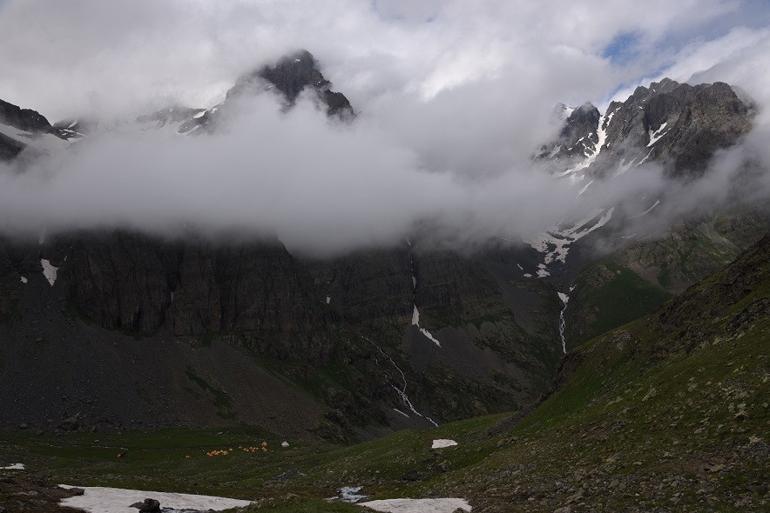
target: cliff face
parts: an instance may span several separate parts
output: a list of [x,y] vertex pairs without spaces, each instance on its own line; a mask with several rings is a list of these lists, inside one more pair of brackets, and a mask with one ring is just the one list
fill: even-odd
[[[547,285],[518,277],[503,263],[516,256],[508,250],[494,249],[470,259],[443,253],[421,253],[408,248],[366,252],[330,261],[311,261],[294,258],[278,242],[220,243],[163,240],[131,233],[73,234],[39,245],[5,241],[0,262],[0,281],[4,284],[0,314],[3,339],[0,362],[9,384],[2,393],[9,402],[25,404],[3,420],[49,425],[78,412],[83,425],[174,425],[180,423],[225,423],[280,424],[284,420],[295,427],[330,436],[352,436],[521,407],[532,402],[546,389],[560,358],[550,317],[554,307]],[[271,399],[270,408],[254,409],[242,389],[268,387],[259,393]],[[277,398],[296,394],[298,407],[288,411]],[[72,385],[64,376],[88,376],[88,385]],[[68,390],[61,395],[36,394],[45,389]],[[28,388],[21,381],[34,374],[36,385]]]

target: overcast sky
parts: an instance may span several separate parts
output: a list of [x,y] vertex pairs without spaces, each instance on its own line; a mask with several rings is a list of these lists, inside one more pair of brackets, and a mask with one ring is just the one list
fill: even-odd
[[553,100],[581,102],[587,98],[599,103],[620,86],[654,74],[676,63],[683,48],[712,41],[739,27],[762,31],[770,17],[765,0],[648,0],[575,1],[481,0],[174,0],[6,0],[0,3],[1,62],[0,98],[37,109],[54,119],[86,113],[120,114],[173,98],[198,106],[214,103],[238,75],[291,49],[307,48],[321,59],[327,75],[362,108],[381,95],[408,91],[428,100],[443,91],[513,71],[519,80],[533,83]]
[[[32,229],[59,224],[82,226],[114,223],[141,227],[190,222],[220,227],[247,225],[274,232],[294,246],[347,248],[395,241],[423,218],[440,215],[461,240],[471,233],[528,235],[575,213],[574,191],[546,176],[531,164],[532,151],[556,132],[549,115],[557,101],[577,105],[589,100],[601,107],[614,97],[622,98],[638,84],[667,75],[677,80],[726,80],[746,90],[762,106],[758,126],[764,126],[770,88],[770,8],[765,0],[611,0],[607,1],[453,0],[0,0],[0,99],[40,111],[52,121],[70,117],[90,117],[113,123],[175,103],[198,107],[215,105],[239,75],[300,47],[312,51],[336,89],[345,93],[360,114],[352,127],[333,126],[307,103],[285,116],[267,99],[253,99],[226,134],[206,139],[120,131],[95,135],[78,149],[25,175],[0,175],[0,224]],[[636,186],[650,188],[656,179],[649,173]]]

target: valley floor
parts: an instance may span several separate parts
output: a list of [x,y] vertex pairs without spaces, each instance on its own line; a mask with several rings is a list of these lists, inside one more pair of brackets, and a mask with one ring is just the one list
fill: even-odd
[[[255,500],[254,511],[356,511],[360,508],[337,502],[323,502],[344,486],[360,486],[369,499],[408,497],[460,497],[468,499],[475,512],[531,511],[535,512],[712,511],[765,511],[770,503],[767,484],[770,467],[768,398],[770,394],[770,327],[766,324],[758,333],[708,346],[664,365],[642,369],[618,347],[628,344],[627,331],[616,334],[611,346],[589,345],[579,357],[610,363],[615,371],[604,375],[579,369],[570,383],[520,423],[515,415],[499,415],[452,423],[431,430],[405,431],[366,443],[345,447],[291,440],[287,449],[272,435],[239,428],[222,431],[164,431],[115,434],[67,434],[54,437],[15,433],[4,435],[0,452],[4,461],[24,461],[28,469],[23,475],[53,482],[207,494]],[[436,439],[457,440],[458,446],[430,449]]]

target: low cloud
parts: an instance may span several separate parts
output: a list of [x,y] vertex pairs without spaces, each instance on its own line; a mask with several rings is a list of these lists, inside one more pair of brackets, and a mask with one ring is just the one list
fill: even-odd
[[[731,2],[699,2],[698,17],[689,17],[693,5],[666,3],[669,13],[624,4],[637,19],[615,5],[594,14],[570,1],[559,4],[571,16],[551,14],[553,8],[513,2],[439,2],[418,10],[400,1],[383,10],[365,2],[333,1],[325,11],[304,2],[235,2],[229,7],[201,0],[192,3],[144,1],[120,4],[120,20],[93,1],[74,0],[67,9],[39,0],[11,3],[0,10],[0,29],[11,34],[0,55],[16,65],[18,73],[0,78],[0,97],[63,116],[81,113],[120,123],[33,163],[21,172],[13,167],[0,168],[0,233],[25,236],[77,229],[124,227],[174,237],[192,230],[209,234],[235,233],[258,237],[278,237],[293,252],[325,256],[371,246],[387,246],[417,234],[434,244],[471,249],[492,239],[525,240],[557,225],[615,205],[624,205],[630,218],[647,208],[651,199],[666,196],[668,200],[638,223],[639,229],[655,230],[694,210],[728,201],[723,192],[751,159],[765,167],[770,161],[767,148],[770,77],[750,70],[765,69],[768,41],[760,30],[733,31],[724,36],[729,53],[718,54],[719,41],[681,48],[669,70],[737,84],[758,102],[757,127],[740,146],[717,157],[706,179],[683,188],[665,179],[653,165],[595,185],[580,197],[568,181],[555,178],[530,156],[559,131],[549,118],[555,102],[603,101],[616,84],[639,74],[639,62],[617,67],[601,55],[616,33],[639,33],[640,52],[661,41],[668,31],[713,21]],[[148,130],[126,120],[172,102],[200,105],[214,103],[241,72],[299,46],[313,49],[336,88],[350,96],[360,116],[350,124],[331,121],[305,97],[288,113],[268,94],[230,104],[224,121],[213,134],[183,137],[170,130]],[[55,50],[34,42],[39,26],[50,31],[49,40],[65,44]],[[36,15],[43,17],[29,35],[12,27]],[[83,27],[79,19],[87,14],[105,21],[101,27]]]

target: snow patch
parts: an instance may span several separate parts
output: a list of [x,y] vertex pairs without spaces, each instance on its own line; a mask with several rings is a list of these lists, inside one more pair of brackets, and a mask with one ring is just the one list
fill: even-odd
[[413,305],[413,311],[412,320],[411,322],[413,326],[419,326],[419,318],[420,316],[419,311],[416,305]]
[[49,283],[52,288],[57,280],[58,267],[52,265],[49,260],[45,259],[41,259],[40,262],[42,267],[42,271],[44,276]]
[[441,344],[439,340],[434,337],[428,330],[420,326],[419,322],[420,316],[419,311],[416,305],[413,305],[412,325],[418,328],[421,334],[422,334],[440,348]]
[[664,122],[658,129],[654,131],[648,130],[649,143],[648,143],[647,147],[651,147],[659,140],[666,135],[668,131],[664,131],[668,123]]
[[399,499],[376,500],[363,503],[359,503],[359,505],[377,511],[385,513],[453,513],[458,509],[463,511],[470,512],[472,508],[466,500],[461,498],[442,498],[420,499],[397,498]]
[[0,470],[8,470],[21,471],[25,470],[26,466],[22,463],[14,463],[9,465],[1,467],[0,466]]
[[420,327],[419,330],[421,334],[427,338],[432,342],[438,347],[442,347],[440,341],[433,336],[427,329]]
[[20,276],[20,281],[22,284],[26,284],[28,283],[28,279],[24,276]]
[[455,441],[450,439],[434,439],[432,443],[431,449],[440,449],[456,446],[459,444]]
[[[89,513],[136,513],[137,509],[129,507],[132,503],[143,502],[145,498],[151,498],[159,501],[162,508],[169,508],[179,510],[221,511],[226,509],[249,506],[250,501],[220,497],[199,495],[124,489],[100,487],[77,487],[84,490],[84,495],[65,498],[60,502],[60,506],[82,509]],[[62,488],[69,489],[75,487],[67,485],[58,485]]]
[[346,486],[348,487],[343,487],[338,490],[338,499],[344,502],[353,504],[365,499],[369,497],[360,493],[363,488],[362,486]]
[[535,240],[527,241],[531,247],[544,255],[543,262],[538,265],[537,276],[541,278],[551,276],[547,266],[557,261],[565,263],[571,245],[592,232],[607,224],[612,218],[614,211],[614,206],[606,210],[597,210],[567,229],[547,232]]
[[595,162],[606,142],[607,138],[607,130],[609,127],[612,119],[617,110],[608,114],[602,115],[599,121],[597,129],[597,142],[592,148],[586,147],[584,154],[585,159],[557,176],[561,177],[569,176],[589,167]]

